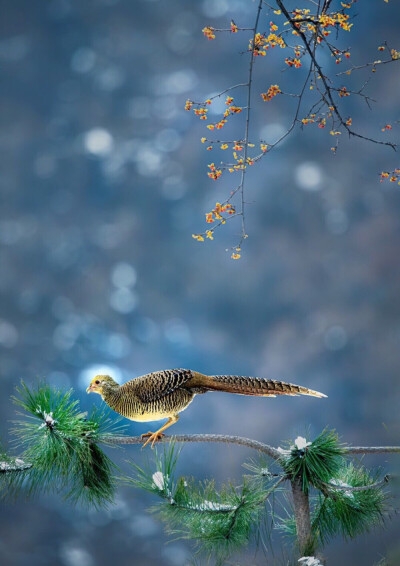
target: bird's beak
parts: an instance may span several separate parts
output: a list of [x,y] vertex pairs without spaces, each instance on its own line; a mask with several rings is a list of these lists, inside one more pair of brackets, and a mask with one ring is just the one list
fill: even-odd
[[89,385],[87,389],[86,390],[86,391],[88,394],[92,392],[93,390],[93,386],[91,385]]

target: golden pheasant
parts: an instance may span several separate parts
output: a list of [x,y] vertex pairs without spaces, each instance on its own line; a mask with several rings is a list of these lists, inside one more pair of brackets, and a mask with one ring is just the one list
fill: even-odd
[[110,408],[128,419],[141,422],[162,420],[167,417],[167,421],[158,431],[145,433],[142,437],[149,437],[143,446],[151,442],[152,448],[156,441],[163,436],[163,431],[176,422],[179,418],[178,414],[188,407],[195,395],[205,393],[209,391],[217,391],[255,396],[274,397],[278,395],[306,395],[318,397],[326,397],[326,395],[304,387],[280,381],[250,377],[227,375],[208,376],[195,371],[183,369],[174,369],[155,372],[133,379],[122,385],[117,384],[109,375],[97,375],[92,380],[86,391],[100,394]]

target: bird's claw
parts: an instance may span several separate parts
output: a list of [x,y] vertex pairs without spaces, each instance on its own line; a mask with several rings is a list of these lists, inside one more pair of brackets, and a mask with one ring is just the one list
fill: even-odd
[[147,441],[143,444],[142,448],[146,447],[151,441],[151,448],[154,448],[154,444],[164,436],[166,436],[162,433],[157,431],[153,433],[149,431],[148,433],[141,434],[141,438],[149,437]]

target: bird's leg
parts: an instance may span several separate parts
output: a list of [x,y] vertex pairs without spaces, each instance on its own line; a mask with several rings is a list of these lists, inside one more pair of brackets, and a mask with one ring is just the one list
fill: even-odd
[[171,416],[168,420],[160,429],[153,433],[154,432],[149,432],[141,435],[142,438],[149,436],[148,440],[144,443],[142,448],[143,448],[148,444],[151,442],[151,448],[153,448],[156,441],[162,438],[164,435],[162,431],[166,430],[167,428],[178,421],[179,417],[178,415]]

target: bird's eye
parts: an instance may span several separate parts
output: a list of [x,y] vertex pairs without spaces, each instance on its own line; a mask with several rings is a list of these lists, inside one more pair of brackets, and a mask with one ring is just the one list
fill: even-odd
[[96,379],[95,384],[99,385],[97,384],[100,384],[100,382],[101,381],[97,380]]

